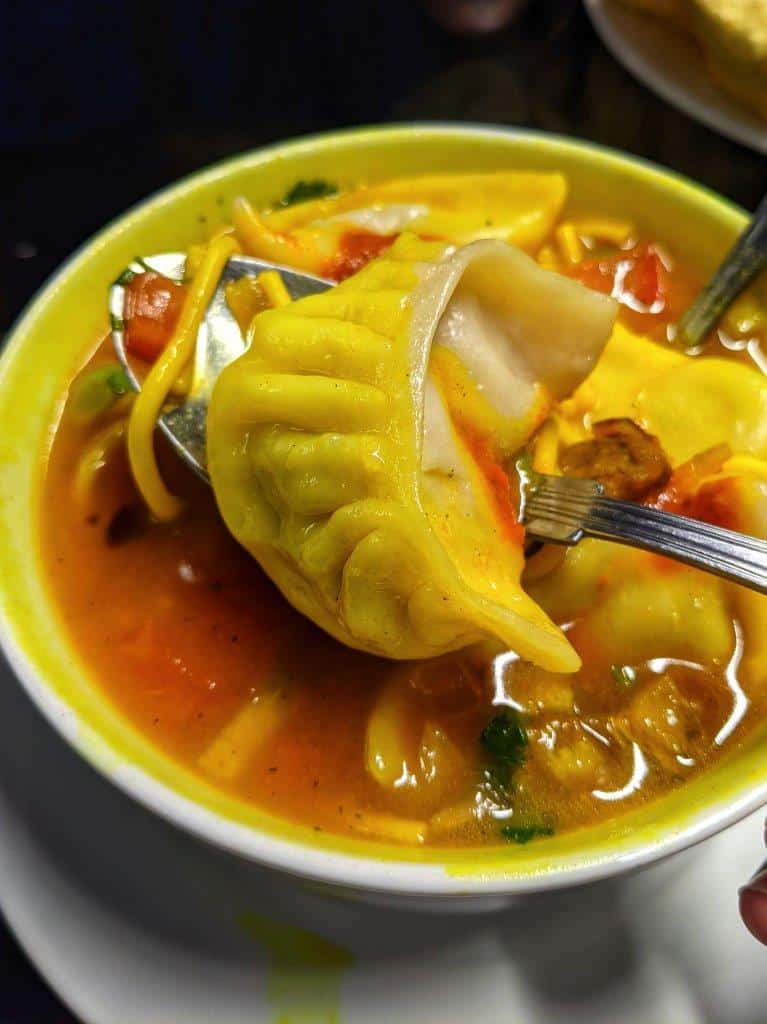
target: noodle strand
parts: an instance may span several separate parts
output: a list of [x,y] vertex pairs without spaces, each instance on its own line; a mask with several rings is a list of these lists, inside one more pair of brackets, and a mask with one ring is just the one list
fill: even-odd
[[214,239],[208,247],[190,285],[177,324],[167,345],[147,376],[132,408],[128,426],[127,446],[131,470],[138,489],[154,517],[161,521],[170,521],[182,512],[182,502],[167,489],[157,466],[154,448],[154,432],[157,420],[169,393],[193,354],[200,325],[228,259],[238,248],[232,236],[224,235]]

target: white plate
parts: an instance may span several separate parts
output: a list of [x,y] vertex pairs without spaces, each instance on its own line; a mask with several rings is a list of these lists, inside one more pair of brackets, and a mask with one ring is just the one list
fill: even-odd
[[[21,943],[53,988],[86,1024],[274,1024],[279,1018],[298,1024],[460,1024],[476,1019],[492,1024],[704,1024],[755,1024],[763,1019],[765,950],[750,938],[737,917],[736,890],[761,859],[761,818],[755,816],[700,847],[632,878],[524,900],[501,912],[483,916],[405,912],[341,901],[201,844],[133,803],[80,760],[50,728],[0,664],[0,837],[0,905]],[[290,929],[280,949],[267,929],[266,945],[252,934],[260,918],[306,929],[349,952],[354,961],[347,967],[319,966],[304,954],[299,936]]]
[[625,8],[616,0],[583,0],[596,29],[607,47],[624,66],[660,96],[694,118],[734,140],[763,153],[767,153],[767,127],[758,117],[728,98],[711,80],[705,69],[700,51],[692,40],[659,19]]

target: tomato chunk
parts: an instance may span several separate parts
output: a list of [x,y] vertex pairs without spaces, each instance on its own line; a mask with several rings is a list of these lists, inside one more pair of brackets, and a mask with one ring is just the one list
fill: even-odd
[[185,287],[153,271],[135,275],[126,288],[125,317],[126,325],[126,350],[132,355],[149,362],[156,360],[170,338],[180,313],[186,292]]
[[668,327],[677,321],[699,290],[698,282],[680,267],[671,263],[654,244],[641,243],[628,250],[617,250],[598,258],[588,258],[573,266],[566,268],[565,272],[593,290],[612,295],[621,305],[621,320],[631,329],[662,342],[669,341]]
[[341,281],[355,273],[391,246],[398,236],[397,234],[382,235],[366,232],[347,232],[341,237],[338,250],[334,257],[324,269],[323,275],[335,281]]
[[729,528],[738,528],[735,521],[737,506],[734,492],[735,486],[732,478],[721,478],[707,479],[717,474],[732,453],[727,444],[721,444],[700,453],[674,470],[667,482],[646,497],[644,503],[652,507]]
[[593,290],[610,295],[614,289],[615,273],[616,268],[614,260],[600,260],[586,259],[572,267],[570,274],[587,287]]
[[632,265],[627,271],[623,280],[623,289],[640,303],[646,307],[648,311],[659,303],[663,303],[667,289],[667,271],[657,249],[652,245],[644,245],[636,248],[632,254]]

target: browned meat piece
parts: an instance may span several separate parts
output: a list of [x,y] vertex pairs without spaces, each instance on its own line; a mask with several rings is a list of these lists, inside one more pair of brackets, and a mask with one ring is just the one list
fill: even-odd
[[615,418],[601,421],[593,425],[594,438],[573,445],[563,450],[559,460],[563,473],[574,477],[600,480],[607,494],[617,498],[639,501],[651,490],[663,484],[670,477],[671,467],[657,438],[645,431],[630,419]]

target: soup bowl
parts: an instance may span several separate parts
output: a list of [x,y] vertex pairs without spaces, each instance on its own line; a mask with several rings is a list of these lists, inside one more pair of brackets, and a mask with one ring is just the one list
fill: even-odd
[[504,129],[429,124],[353,130],[281,144],[236,157],[194,175],[141,203],[86,243],[41,290],[12,331],[0,362],[0,624],[3,648],[19,680],[37,706],[74,749],[117,786],[150,809],[198,837],[264,865],[346,891],[399,901],[419,897],[437,905],[486,907],[503,898],[596,881],[667,857],[725,828],[767,801],[767,747],[757,729],[747,744],[677,790],[617,819],[522,847],[457,849],[409,848],[361,838],[342,838],[282,819],[216,789],[158,749],[113,707],[66,633],[44,579],[38,539],[42,479],[64,385],[107,331],[106,292],[117,273],[138,254],[180,249],[201,239],[201,220],[216,221],[234,196],[244,194],[265,205],[298,178],[371,179],[423,172],[513,168],[563,171],[570,181],[570,211],[597,208],[614,217],[629,214],[646,236],[662,236],[700,276],[709,274],[746,221],[745,213],[695,184],[633,158],[563,138]]

